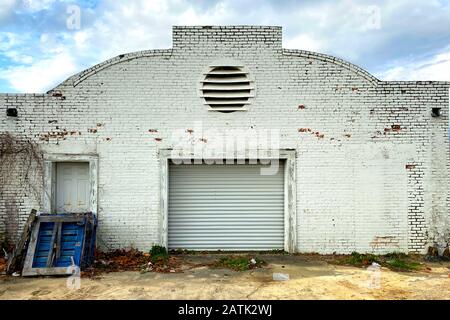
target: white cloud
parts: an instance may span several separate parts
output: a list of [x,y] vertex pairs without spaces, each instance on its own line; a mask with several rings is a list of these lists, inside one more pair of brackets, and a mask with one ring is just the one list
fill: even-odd
[[19,52],[15,50],[5,51],[4,55],[9,58],[13,61],[17,63],[24,64],[31,64],[33,61],[33,57],[28,55],[22,54]]
[[40,93],[48,90],[58,84],[61,80],[66,78],[75,73],[77,69],[72,57],[66,53],[61,53],[52,58],[41,60],[30,66],[25,66],[11,67],[5,70],[3,70],[0,77],[3,78],[8,79],[14,89],[20,92],[35,93]]
[[18,46],[21,42],[20,38],[19,40],[19,35],[16,34],[11,32],[0,32],[0,51],[6,51],[11,49],[16,46]]
[[323,47],[322,43],[318,40],[306,34],[301,34],[291,39],[287,39],[284,43],[283,47],[291,49],[299,49],[311,51],[320,51]]
[[[37,23],[33,18],[28,26],[34,32],[0,33],[0,54],[21,66],[12,66],[2,69],[0,77],[8,81],[12,89],[20,91],[45,91],[74,73],[122,53],[157,48],[169,48],[171,44],[171,26],[176,25],[205,25],[256,24],[283,25],[284,47],[327,53],[378,71],[377,76],[383,79],[432,80],[449,80],[449,57],[450,49],[433,58],[409,60],[403,58],[409,54],[412,58],[436,51],[443,44],[438,40],[450,37],[450,6],[444,6],[433,0],[426,2],[419,0],[398,0],[394,2],[381,0],[374,5],[372,0],[342,0],[331,3],[322,1],[290,2],[260,1],[257,6],[250,0],[224,0],[214,3],[207,1],[160,0],[139,0],[129,1],[103,0],[94,8],[81,10],[81,30],[68,30],[63,20],[61,29],[52,30],[61,24],[60,9],[65,16],[65,6],[54,0],[0,0],[0,23],[2,13],[13,11],[32,16],[35,11],[45,10],[53,20],[46,21],[42,30],[34,30]],[[29,79],[37,79],[38,85],[33,85]],[[22,4],[14,8],[13,2]],[[30,72],[30,77],[25,77],[25,72]],[[410,10],[411,6],[418,10]]]
[[14,8],[15,8],[16,2],[15,0],[0,0],[0,22],[11,14]]
[[54,0],[21,0],[22,6],[26,9],[34,12],[43,10],[48,9],[52,6],[51,5],[56,1]]
[[393,66],[377,74],[378,77],[382,80],[390,81],[395,80],[409,80],[424,81],[428,80],[443,81],[450,81],[450,50],[443,52],[436,55],[431,58],[428,58],[406,62],[398,61],[396,66]]

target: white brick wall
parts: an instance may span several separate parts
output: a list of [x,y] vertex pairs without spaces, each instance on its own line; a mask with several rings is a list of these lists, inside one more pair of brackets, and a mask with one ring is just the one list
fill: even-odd
[[[174,27],[173,49],[145,51],[118,56],[70,78],[48,94],[0,94],[0,132],[6,131],[31,138],[43,146],[46,152],[59,153],[87,150],[99,154],[99,244],[108,248],[134,246],[144,250],[159,241],[160,208],[158,150],[173,147],[172,132],[178,129],[192,129],[197,121],[201,121],[204,129],[280,129],[282,148],[297,149],[297,189],[298,251],[328,253],[409,251],[422,253],[427,244],[448,242],[450,213],[449,178],[450,169],[448,131],[449,82],[387,82],[379,81],[358,67],[333,57],[304,51],[281,49],[281,28],[277,27]],[[250,71],[256,82],[256,97],[246,112],[226,113],[209,112],[196,91],[205,66],[224,57],[242,62]],[[40,206],[26,191],[18,198],[14,196],[21,187],[18,179],[3,181],[6,189],[0,197],[0,234],[23,222],[31,208]],[[6,118],[6,107],[18,107],[19,118]],[[431,107],[442,107],[442,117],[431,118]],[[6,208],[13,197],[18,209]],[[216,136],[205,136],[208,145],[215,142]],[[54,92],[61,92],[63,97],[53,96]],[[196,139],[195,144],[206,144]]]

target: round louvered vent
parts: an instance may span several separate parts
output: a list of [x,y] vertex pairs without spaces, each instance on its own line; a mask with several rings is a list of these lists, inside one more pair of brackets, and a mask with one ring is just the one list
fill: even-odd
[[201,82],[201,95],[204,99],[206,104],[213,110],[223,112],[230,112],[242,110],[246,110],[246,106],[250,104],[250,100],[254,95],[254,90],[253,81],[250,80],[248,72],[243,67],[237,66],[212,66],[205,74],[205,78]]

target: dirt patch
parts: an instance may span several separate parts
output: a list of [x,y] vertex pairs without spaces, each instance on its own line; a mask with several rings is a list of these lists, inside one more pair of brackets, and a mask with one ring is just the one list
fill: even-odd
[[87,277],[98,277],[103,273],[131,271],[148,272],[180,272],[180,259],[176,257],[169,257],[166,259],[152,259],[151,254],[142,252],[135,249],[125,250],[119,249],[108,252],[103,252],[99,251],[95,253],[95,259],[93,265],[82,272],[82,276]]
[[383,255],[365,254],[354,252],[349,255],[337,255],[301,254],[305,259],[325,261],[329,264],[347,266],[352,266],[364,268],[376,263],[383,267],[399,272],[422,271],[427,271],[427,260],[424,256],[416,254],[391,253]]
[[[225,268],[210,268],[224,255],[212,254],[178,255],[170,256],[178,261],[180,272],[140,272],[140,263],[149,261],[150,257],[145,254],[136,254],[136,263],[125,258],[116,252],[116,256],[108,256],[108,261],[115,261],[123,272],[105,272],[96,277],[82,277],[80,289],[69,288],[66,277],[46,277],[28,278],[0,276],[0,299],[450,299],[450,262],[433,263],[423,262],[424,269],[407,272],[397,272],[381,266],[379,272],[374,274],[365,266],[359,267],[327,263],[331,256],[309,255],[268,254],[260,255],[267,264],[260,268],[244,271],[236,271]],[[273,273],[285,273],[289,275],[289,281],[273,281]],[[124,271],[121,266],[130,266],[134,271]]]

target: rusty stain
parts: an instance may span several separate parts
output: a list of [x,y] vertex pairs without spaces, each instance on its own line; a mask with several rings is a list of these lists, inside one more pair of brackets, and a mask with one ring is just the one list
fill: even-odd
[[299,106],[298,104],[298,109],[306,109],[305,105],[301,104]]
[[89,127],[88,132],[93,133],[97,133],[97,129],[95,128],[90,128]]
[[200,138],[199,140],[205,143],[207,143],[208,140],[205,138]]
[[384,247],[388,247],[394,245],[394,246],[398,246],[398,239],[394,236],[375,236],[371,242],[370,241],[370,246],[375,249],[376,248]]
[[391,125],[391,128],[385,128],[384,130],[385,134],[387,132],[397,132],[401,130],[401,126],[399,125]]
[[346,137],[349,138],[351,137],[351,134],[347,134],[349,133],[343,135]]
[[149,129],[148,132],[153,133],[155,133],[159,131],[156,129]]
[[162,141],[162,138],[154,138],[154,140],[158,142]]
[[39,134],[39,139],[42,141],[49,141],[49,139],[61,139],[66,140],[66,136],[69,135],[69,132],[72,136],[72,132],[70,132],[65,129],[62,130],[64,131],[54,131],[44,132]]
[[192,129],[186,129],[186,131],[187,133],[191,134],[195,131]]
[[324,138],[324,134],[320,134],[319,132],[316,132],[316,137],[320,139]]
[[413,164],[406,164],[405,167],[406,169],[411,170],[409,169],[413,169],[417,166]]
[[100,127],[104,124],[100,123],[95,124],[98,126],[96,127]]
[[52,97],[57,97],[62,99],[60,100],[64,100],[67,98],[60,92],[62,91],[56,91],[52,92]]
[[111,139],[112,138],[108,137],[104,139],[107,141],[111,141]]
[[300,128],[299,127],[298,132],[311,132],[311,129],[309,128]]
[[352,90],[352,92],[359,91],[359,89],[355,87],[353,87]]

